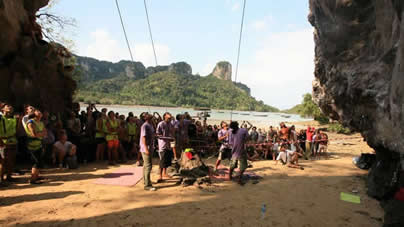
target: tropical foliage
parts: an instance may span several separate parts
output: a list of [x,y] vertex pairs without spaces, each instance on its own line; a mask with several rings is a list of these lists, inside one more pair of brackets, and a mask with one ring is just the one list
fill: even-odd
[[221,109],[249,110],[260,111],[268,111],[275,112],[280,110],[273,107],[266,105],[261,101],[258,101],[249,95],[246,86],[235,85],[232,81],[223,80],[210,76],[203,77],[195,75],[181,75],[168,71],[164,71],[150,75],[143,79],[139,79],[129,78],[123,74],[109,79],[94,80],[83,82],[80,86],[79,91],[76,97],[77,101],[111,104],[143,105],[164,106],[201,107]]

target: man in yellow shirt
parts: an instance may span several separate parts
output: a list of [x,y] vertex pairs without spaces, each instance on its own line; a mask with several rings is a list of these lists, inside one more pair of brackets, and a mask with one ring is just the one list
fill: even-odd
[[13,181],[12,175],[14,168],[16,160],[17,140],[16,136],[17,128],[17,119],[13,115],[13,107],[8,104],[4,104],[2,108],[1,107],[2,116],[0,116],[0,182],[3,182],[5,174],[6,176],[6,181],[11,182]]

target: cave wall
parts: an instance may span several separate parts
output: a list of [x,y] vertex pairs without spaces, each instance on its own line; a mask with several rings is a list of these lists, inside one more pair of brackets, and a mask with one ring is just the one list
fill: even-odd
[[[323,112],[347,126],[361,133],[371,147],[376,151],[377,161],[370,171],[368,179],[368,194],[380,200],[391,201],[395,188],[403,185],[396,184],[404,175],[400,167],[400,158],[403,163],[404,147],[404,7],[404,1],[400,0],[310,0],[310,12],[308,19],[314,28],[315,52],[315,79],[313,83],[313,99],[319,105]],[[386,210],[386,217],[392,217],[390,212]]]
[[76,83],[71,77],[71,70],[63,65],[63,60],[58,53],[59,49],[49,43],[38,38],[32,34],[35,26],[38,30],[39,25],[29,18],[33,15],[41,8],[48,4],[48,0],[0,0],[0,26],[1,30],[0,35],[0,100],[9,102],[17,108],[21,110],[24,104],[30,104],[45,110],[56,113],[64,111],[66,107],[72,107],[72,96],[76,87]]

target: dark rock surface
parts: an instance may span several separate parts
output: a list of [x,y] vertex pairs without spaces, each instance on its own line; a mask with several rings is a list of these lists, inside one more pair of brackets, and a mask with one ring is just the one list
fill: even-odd
[[[314,36],[316,45],[315,54],[315,80],[313,84],[313,95],[314,99],[325,113],[349,127],[360,132],[369,144],[377,153],[377,162],[370,172],[369,181],[369,195],[380,199],[388,197],[392,182],[397,181],[394,177],[399,178],[396,167],[400,159],[400,154],[404,153],[404,54],[404,1],[400,0],[310,0],[310,13],[308,19],[315,29]],[[404,219],[400,218],[399,223],[404,227]]]
[[21,109],[24,104],[31,104],[35,106],[55,113],[64,111],[65,107],[72,107],[72,96],[76,87],[76,82],[71,78],[72,68],[63,64],[65,56],[62,56],[65,50],[58,45],[48,43],[42,40],[42,34],[40,26],[35,21],[35,13],[42,7],[47,6],[48,0],[0,0],[0,74],[1,78],[0,89],[0,100],[8,102],[14,105],[17,109]]

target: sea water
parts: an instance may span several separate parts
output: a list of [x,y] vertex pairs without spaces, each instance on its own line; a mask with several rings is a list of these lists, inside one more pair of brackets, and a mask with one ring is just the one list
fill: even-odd
[[[287,122],[291,123],[295,122],[310,121],[314,119],[302,118],[301,116],[294,114],[290,114],[271,112],[238,111],[222,110],[211,109],[209,112],[210,116],[208,119],[208,123],[224,121],[230,121],[230,120],[242,122],[243,121],[249,121],[254,125],[258,125],[268,127],[271,125],[278,126],[280,122]],[[204,111],[188,108],[163,107],[145,106],[134,106],[112,105],[96,105],[96,107],[100,112],[102,108],[107,108],[109,112],[111,110],[120,114],[127,116],[129,112],[133,112],[135,116],[139,116],[141,113],[146,112],[152,113],[156,112],[162,115],[166,112],[170,112],[174,116],[178,114],[183,114],[187,111],[192,117],[197,118],[197,114]],[[82,104],[80,109],[85,110],[86,109],[86,105]]]

